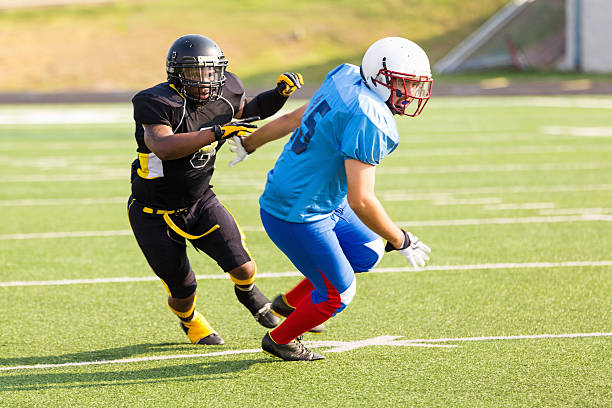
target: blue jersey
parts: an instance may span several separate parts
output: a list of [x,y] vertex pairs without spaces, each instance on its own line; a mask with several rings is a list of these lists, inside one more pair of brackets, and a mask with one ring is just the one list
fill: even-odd
[[275,217],[286,221],[299,223],[316,221],[331,215],[346,197],[347,185],[344,159],[355,159],[375,166],[396,148],[399,141],[396,123],[390,110],[380,98],[364,84],[360,76],[359,67],[349,64],[343,64],[331,71],[319,89],[312,98],[302,118],[301,125],[293,133],[272,170],[268,174],[265,190],[259,201],[262,208]]

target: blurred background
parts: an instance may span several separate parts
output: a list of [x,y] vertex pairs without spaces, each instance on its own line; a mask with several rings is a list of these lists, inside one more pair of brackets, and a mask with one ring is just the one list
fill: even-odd
[[605,0],[440,0],[433,1],[397,0],[358,1],[346,0],[271,1],[265,0],[219,0],[214,2],[157,0],[0,0],[0,35],[3,51],[0,55],[0,101],[5,102],[128,101],[134,92],[165,80],[165,58],[168,47],[180,35],[200,32],[218,43],[230,61],[230,70],[238,74],[252,93],[272,87],[279,72],[298,71],[304,74],[308,91],[315,89],[330,69],[342,62],[358,64],[365,49],[376,39],[396,35],[414,40],[428,52],[437,78],[434,91],[436,95],[590,93],[612,93],[612,2]]

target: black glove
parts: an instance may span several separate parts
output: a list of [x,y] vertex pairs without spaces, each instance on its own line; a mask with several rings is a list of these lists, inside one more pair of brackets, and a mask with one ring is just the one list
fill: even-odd
[[296,89],[300,88],[304,84],[302,75],[299,73],[292,73],[286,72],[278,76],[276,91],[280,94],[284,96],[288,96],[292,94]]

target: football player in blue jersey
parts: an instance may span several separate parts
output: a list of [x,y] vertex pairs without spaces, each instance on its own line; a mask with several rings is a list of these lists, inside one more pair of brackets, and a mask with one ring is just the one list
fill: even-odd
[[324,357],[307,349],[299,342],[299,336],[323,323],[347,307],[356,293],[355,273],[371,270],[377,265],[385,251],[397,251],[408,259],[415,268],[424,266],[431,249],[414,235],[401,229],[393,223],[374,193],[375,171],[380,161],[395,150],[400,141],[394,115],[418,116],[430,97],[433,80],[427,55],[418,45],[404,38],[390,37],[377,41],[366,51],[360,67],[345,63],[332,70],[308,104],[269,123],[246,137],[236,136],[232,140],[236,157],[231,164],[235,164],[266,142],[277,139],[293,131],[274,167],[268,174],[264,192],[260,199],[260,215],[267,234],[306,278],[290,291],[274,300],[272,307],[275,312],[287,317],[280,325],[266,334],[261,342],[264,351],[285,360],[318,360]]

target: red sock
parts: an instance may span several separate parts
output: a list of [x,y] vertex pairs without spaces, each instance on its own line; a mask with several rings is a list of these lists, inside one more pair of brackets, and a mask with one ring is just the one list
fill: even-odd
[[269,333],[271,337],[277,344],[287,344],[296,338],[312,328],[327,321],[331,316],[322,312],[314,305],[310,296],[306,296],[299,304],[297,308],[276,328]]
[[311,293],[314,288],[313,284],[306,278],[305,278],[296,285],[296,286],[285,294],[285,299],[289,305],[293,307],[297,307],[305,297]]

